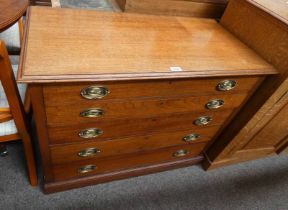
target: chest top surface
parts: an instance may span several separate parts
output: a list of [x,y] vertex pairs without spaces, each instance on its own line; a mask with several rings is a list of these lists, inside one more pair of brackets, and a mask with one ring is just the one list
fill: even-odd
[[85,81],[100,81],[157,78],[173,78],[226,76],[243,75],[272,74],[276,73],[272,66],[266,62],[250,49],[222,27],[214,19],[202,19],[179,17],[171,17],[107,12],[39,7],[31,7],[28,13],[28,22],[26,30],[24,43],[21,54],[20,68],[17,81],[29,83]]

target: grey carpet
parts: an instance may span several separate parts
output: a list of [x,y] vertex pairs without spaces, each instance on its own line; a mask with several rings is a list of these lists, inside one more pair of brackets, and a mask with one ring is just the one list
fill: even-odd
[[232,210],[242,209],[255,210],[283,210],[288,209],[288,156],[284,155],[280,156],[275,156],[264,159],[236,165],[208,172],[204,172],[200,167],[196,166],[165,172],[92,186],[87,187],[54,194],[44,195],[39,187],[34,188],[30,186],[27,178],[23,153],[21,143],[8,143],[9,156],[4,158],[0,158],[0,209],[10,210],[11,209],[27,210],[50,209],[99,209],[136,210],[140,209],[171,210],[189,210],[193,209],[200,210]]

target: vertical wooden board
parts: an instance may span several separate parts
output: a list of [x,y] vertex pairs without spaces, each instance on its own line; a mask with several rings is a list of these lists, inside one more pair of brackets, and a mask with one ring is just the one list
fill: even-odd
[[245,145],[245,149],[255,149],[263,147],[271,147],[275,146],[281,142],[287,136],[288,136],[288,93],[286,97],[287,98],[286,103],[287,101],[287,104],[280,110],[278,114],[274,115],[273,119],[271,119],[267,125],[261,129],[259,133],[256,134],[254,138],[251,139],[247,145]]
[[50,151],[48,143],[48,136],[46,124],[46,115],[44,106],[43,89],[41,85],[32,85],[27,88],[29,88],[29,92],[31,95],[31,99],[34,116],[36,124],[37,135],[41,154],[42,165],[44,174],[44,178],[45,182],[48,182],[53,181],[53,177],[50,158]]
[[[212,164],[233,158],[238,150],[244,151],[246,146],[256,136],[279,111],[286,104],[285,95],[288,89],[288,82],[287,78],[288,74],[288,26],[274,14],[268,12],[261,7],[256,7],[252,0],[251,1],[243,0],[231,0],[221,20],[221,24],[227,29],[259,54],[269,62],[275,66],[280,73],[280,75],[268,78],[257,91],[252,99],[246,104],[246,110],[242,111],[243,116],[248,109],[258,104],[258,107],[263,101],[263,105],[258,108],[260,108],[250,120],[239,132],[235,132],[234,136],[230,136],[230,140],[225,142],[222,140],[218,140],[218,151],[211,149],[208,151],[208,155]],[[260,139],[258,143],[251,143],[254,147],[255,151],[265,147],[265,144],[261,145]],[[240,162],[241,158],[233,162]],[[269,2],[275,4],[275,2],[271,1]],[[271,140],[272,142],[277,143],[273,140]]]

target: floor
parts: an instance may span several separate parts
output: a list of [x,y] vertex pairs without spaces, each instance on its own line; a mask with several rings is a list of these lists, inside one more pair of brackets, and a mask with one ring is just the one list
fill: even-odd
[[8,144],[9,156],[0,159],[1,170],[0,171],[0,209],[11,210],[17,209],[21,210],[62,209],[78,209],[133,210],[179,210],[195,210],[227,210],[284,210],[288,209],[287,195],[288,195],[288,155],[275,156],[259,160],[231,166],[207,172],[203,171],[200,167],[196,166],[118,181],[47,195],[43,194],[39,186],[34,188],[30,186],[27,177],[22,147],[20,142]]

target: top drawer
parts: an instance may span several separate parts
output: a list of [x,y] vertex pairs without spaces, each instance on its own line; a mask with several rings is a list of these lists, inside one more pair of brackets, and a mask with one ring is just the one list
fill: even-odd
[[[100,100],[121,99],[130,98],[153,97],[170,97],[190,95],[213,95],[227,93],[233,93],[246,92],[254,88],[261,77],[255,77],[220,78],[200,79],[191,79],[169,80],[124,81],[118,82],[109,82],[89,83],[78,85],[71,85],[67,84],[63,85],[49,85],[45,86],[43,92],[46,106],[73,104],[88,100]],[[235,82],[235,88],[227,91],[220,89],[225,89],[225,84],[229,88],[229,84],[227,85],[227,80]],[[218,86],[222,84],[222,87]],[[94,98],[96,99],[89,99]]]

